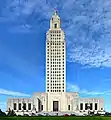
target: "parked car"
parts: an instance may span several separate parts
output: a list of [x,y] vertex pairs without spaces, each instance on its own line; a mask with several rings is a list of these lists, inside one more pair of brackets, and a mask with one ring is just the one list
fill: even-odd
[[105,115],[106,116],[111,116],[111,113],[110,112],[106,112]]
[[70,116],[77,116],[75,114],[71,114]]
[[38,114],[38,116],[44,116],[42,114]]
[[31,116],[36,116],[36,114],[34,113],[32,113]]
[[24,114],[24,116],[30,116],[28,114]]
[[64,114],[64,116],[70,116],[68,114]]

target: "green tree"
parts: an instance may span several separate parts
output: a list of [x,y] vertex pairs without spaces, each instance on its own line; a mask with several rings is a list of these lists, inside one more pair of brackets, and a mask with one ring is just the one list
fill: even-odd
[[0,116],[6,116],[5,112],[2,112],[1,108],[0,110]]
[[15,114],[14,110],[10,110],[10,107],[7,115],[10,116],[16,116],[16,112]]

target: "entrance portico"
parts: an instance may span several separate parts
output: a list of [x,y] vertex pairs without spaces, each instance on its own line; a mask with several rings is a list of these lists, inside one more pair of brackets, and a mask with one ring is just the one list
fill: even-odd
[[59,111],[59,101],[53,101],[53,111]]

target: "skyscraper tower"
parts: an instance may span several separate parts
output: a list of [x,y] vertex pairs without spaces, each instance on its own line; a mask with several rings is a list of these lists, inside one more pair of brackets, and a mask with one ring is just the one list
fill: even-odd
[[50,28],[47,33],[46,36],[46,92],[66,92],[66,51],[65,36],[63,30],[61,28],[61,24],[60,17],[58,15],[56,10],[55,10],[53,15],[50,21]]

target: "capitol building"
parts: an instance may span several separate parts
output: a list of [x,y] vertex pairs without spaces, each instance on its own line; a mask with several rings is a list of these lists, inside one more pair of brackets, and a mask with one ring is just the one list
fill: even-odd
[[104,111],[104,99],[102,98],[80,98],[79,93],[77,92],[66,92],[66,47],[65,33],[64,32],[61,28],[61,21],[57,11],[54,11],[54,12],[50,21],[50,27],[46,34],[46,71],[45,69],[46,75],[46,91],[44,92],[34,92],[31,98],[11,98],[7,100],[7,112],[10,108],[11,110],[13,109],[17,115],[25,113],[30,113],[49,112],[71,112],[69,113],[78,112],[88,112],[89,110],[92,111],[96,112],[99,111]]

